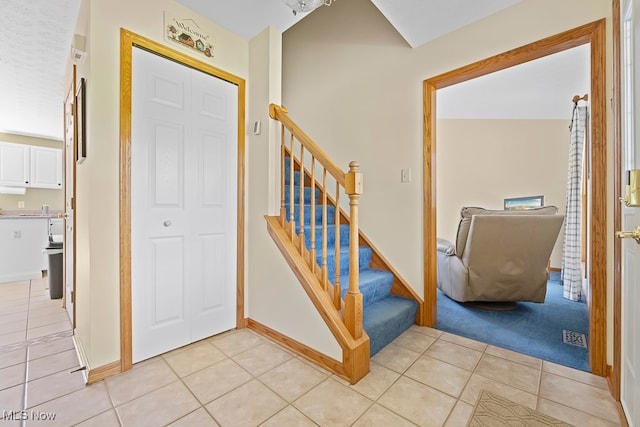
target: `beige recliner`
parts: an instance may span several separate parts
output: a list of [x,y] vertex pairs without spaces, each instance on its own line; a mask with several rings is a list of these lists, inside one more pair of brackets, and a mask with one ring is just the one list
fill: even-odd
[[474,301],[509,302],[521,301],[544,302],[547,282],[547,265],[564,219],[564,215],[558,215],[555,205],[525,210],[511,210],[499,211],[473,207],[463,207],[455,245],[447,240],[439,238],[437,244],[437,286],[446,295],[459,302]]

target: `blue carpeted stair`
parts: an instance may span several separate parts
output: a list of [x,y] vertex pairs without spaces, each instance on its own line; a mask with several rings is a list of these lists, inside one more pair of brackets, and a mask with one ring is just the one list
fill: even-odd
[[[371,357],[400,335],[414,323],[418,306],[416,301],[392,295],[390,292],[394,276],[388,271],[370,268],[372,249],[362,245],[359,249],[360,291],[363,295],[363,326],[370,339],[370,351]],[[349,251],[349,224],[341,224],[339,229],[340,239],[340,278],[343,299],[348,289]],[[329,272],[329,280],[333,283],[335,276],[335,239],[336,235],[335,218],[335,207],[328,205],[327,210],[327,264]],[[322,265],[322,207],[319,203],[320,190],[316,188],[316,209],[314,221],[316,225],[316,248],[318,265]],[[304,187],[304,229],[306,248],[311,249],[311,188]],[[294,222],[300,224],[300,172],[294,171]],[[290,188],[289,159],[285,163],[285,195],[286,219],[289,220],[290,210]],[[300,226],[296,225],[297,233]]]

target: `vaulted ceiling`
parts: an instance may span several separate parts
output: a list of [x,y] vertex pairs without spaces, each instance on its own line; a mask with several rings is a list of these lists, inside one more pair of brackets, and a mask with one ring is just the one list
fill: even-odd
[[[2,12],[0,16],[0,78],[3,100],[0,104],[0,132],[32,135],[61,140],[63,132],[61,107],[64,96],[64,74],[81,0],[2,0]],[[370,0],[413,48],[516,4],[522,0]],[[269,25],[284,32],[309,14],[295,14],[280,0],[176,0],[243,38],[251,39]],[[554,58],[550,57],[535,65],[531,71],[518,67],[507,73],[522,95],[521,104],[526,104],[537,94],[535,86],[550,73],[539,70],[554,66]],[[567,70],[567,77],[555,68],[553,80],[560,86],[577,79],[573,68],[585,70],[585,49],[561,60],[561,68]],[[454,97],[478,93],[494,93],[488,86],[494,78],[488,77],[481,82],[485,87],[468,85],[469,91],[462,92],[462,86],[450,91],[450,105],[473,104]],[[524,73],[534,72],[537,76],[530,91],[523,87],[516,72],[519,68]],[[446,104],[440,104],[439,111],[446,113]]]

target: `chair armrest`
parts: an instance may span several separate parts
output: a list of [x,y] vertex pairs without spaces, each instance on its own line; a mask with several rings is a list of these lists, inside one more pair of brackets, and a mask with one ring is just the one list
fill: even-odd
[[456,255],[455,245],[451,242],[445,239],[439,238],[437,238],[437,252],[449,256]]
[[469,273],[467,268],[456,254],[454,244],[444,239],[437,239],[437,282],[437,286],[444,294],[457,301],[466,301],[466,295],[468,284]]

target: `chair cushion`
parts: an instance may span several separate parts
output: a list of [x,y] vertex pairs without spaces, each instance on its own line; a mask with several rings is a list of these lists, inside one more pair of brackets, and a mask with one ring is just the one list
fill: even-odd
[[458,257],[462,257],[466,244],[472,217],[474,215],[553,215],[557,214],[558,208],[555,206],[544,206],[544,207],[520,210],[491,210],[478,207],[463,207],[461,210],[461,217],[458,228],[456,240],[456,254]]

